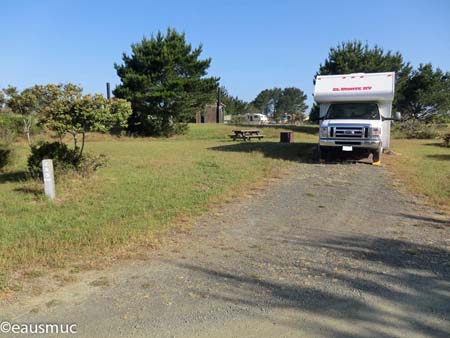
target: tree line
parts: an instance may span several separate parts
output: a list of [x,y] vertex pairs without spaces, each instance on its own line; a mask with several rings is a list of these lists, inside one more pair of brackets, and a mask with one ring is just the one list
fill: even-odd
[[[10,111],[21,118],[21,127],[26,138],[31,145],[32,130],[39,124],[60,135],[69,134],[73,136],[74,146],[82,151],[84,135],[89,131],[107,131],[114,127],[132,135],[151,136],[167,136],[184,132],[189,121],[208,103],[215,103],[220,78],[207,75],[212,59],[201,57],[202,45],[194,47],[186,41],[186,35],[168,27],[165,33],[160,32],[131,45],[131,54],[122,54],[122,62],[114,65],[121,83],[113,91],[115,98],[111,101],[105,101],[101,95],[83,95],[80,87],[71,84],[38,86],[19,91],[12,86],[0,92],[0,113]],[[450,101],[450,74],[429,64],[422,64],[415,70],[399,52],[386,51],[378,46],[371,47],[359,41],[350,41],[331,48],[325,61],[320,65],[316,74],[326,75],[347,73],[395,71],[397,76],[394,109],[402,112],[405,119],[415,119],[421,121],[449,121]],[[295,87],[263,89],[250,103],[228,93],[227,89],[222,87],[222,96],[226,114],[239,115],[256,112],[271,115],[276,119],[285,114],[300,120],[308,108],[306,104],[307,96],[301,89]],[[318,114],[318,107],[314,104],[310,111],[311,118]],[[112,123],[109,115],[113,114],[116,122]],[[78,135],[82,138],[79,144]]]
[[262,90],[251,102],[246,102],[236,97],[229,95],[226,89],[222,87],[223,97],[223,101],[226,113],[232,115],[243,115],[249,113],[262,113],[271,117],[275,120],[279,120],[283,116],[289,115],[294,120],[301,120],[304,118],[304,114],[308,107],[306,104],[307,95],[300,89],[295,87],[280,88],[276,87],[275,88]]

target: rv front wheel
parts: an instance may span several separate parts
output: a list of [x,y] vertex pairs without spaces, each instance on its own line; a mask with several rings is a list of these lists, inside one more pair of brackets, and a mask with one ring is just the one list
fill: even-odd
[[379,148],[373,151],[373,163],[379,163],[381,159],[382,150],[380,146]]
[[318,148],[319,156],[319,161],[324,161],[328,159],[329,149],[326,147],[319,146]]

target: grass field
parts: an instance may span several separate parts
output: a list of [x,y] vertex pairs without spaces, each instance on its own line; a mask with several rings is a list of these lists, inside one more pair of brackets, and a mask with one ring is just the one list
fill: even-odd
[[315,128],[299,128],[294,137],[302,142],[286,145],[278,143],[280,129],[264,128],[265,141],[246,143],[230,142],[227,136],[234,127],[221,125],[192,125],[187,134],[169,139],[117,139],[94,135],[88,136],[87,152],[106,154],[109,160],[108,166],[101,169],[90,178],[68,177],[57,181],[57,202],[51,203],[42,194],[42,183],[25,178],[27,147],[18,145],[17,162],[5,173],[0,174],[0,289],[10,285],[11,272],[30,269],[38,270],[43,267],[58,267],[99,256],[109,255],[122,248],[149,243],[155,234],[178,224],[182,221],[187,222],[194,216],[206,211],[212,202],[244,193],[244,186],[255,186],[262,178],[276,175],[278,171],[286,168],[290,160],[310,157],[316,139]]
[[404,182],[405,186],[413,193],[425,195],[431,203],[437,205],[450,212],[450,148],[445,148],[440,145],[439,141],[435,140],[415,140],[399,139],[392,142],[392,149],[399,155],[395,156],[386,156],[385,161],[389,167],[400,180]]
[[[17,144],[15,164],[0,176],[0,290],[9,288],[23,276],[39,275],[48,268],[71,267],[83,262],[96,261],[97,257],[112,257],[141,245],[153,244],[155,235],[183,224],[189,224],[194,217],[208,210],[212,204],[239,196],[245,195],[245,187],[255,187],[264,178],[272,177],[289,168],[290,161],[311,160],[317,139],[317,129],[313,127],[293,127],[295,144],[278,144],[280,128],[264,127],[263,132],[266,137],[263,141],[233,142],[226,136],[237,127],[221,125],[191,125],[188,134],[166,139],[145,139],[115,138],[105,135],[94,134],[88,136],[87,152],[106,154],[109,160],[107,167],[101,169],[90,178],[71,176],[59,179],[57,183],[57,200],[52,204],[42,195],[42,183],[25,178],[27,146]],[[436,141],[424,140],[393,140],[393,149],[398,156],[385,156],[386,165],[412,192],[426,195],[431,202],[447,209],[450,205],[450,149],[438,146]]]

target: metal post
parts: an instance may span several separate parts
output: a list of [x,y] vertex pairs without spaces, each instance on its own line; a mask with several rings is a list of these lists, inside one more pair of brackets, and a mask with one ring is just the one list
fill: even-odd
[[55,198],[56,192],[55,194],[55,189],[54,172],[53,163],[51,159],[47,159],[42,161],[42,166],[44,185],[44,191],[46,196],[53,200]]
[[218,87],[217,92],[217,99],[216,116],[216,123],[220,123],[221,121],[221,91],[220,87]]
[[106,89],[107,99],[109,100],[111,97],[110,87],[110,83],[108,81],[106,84]]

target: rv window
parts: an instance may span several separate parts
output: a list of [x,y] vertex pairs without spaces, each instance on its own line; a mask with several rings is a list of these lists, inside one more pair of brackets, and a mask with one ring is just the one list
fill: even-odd
[[325,119],[365,119],[374,120],[380,118],[378,107],[376,103],[342,103],[338,104],[332,104],[329,108]]

